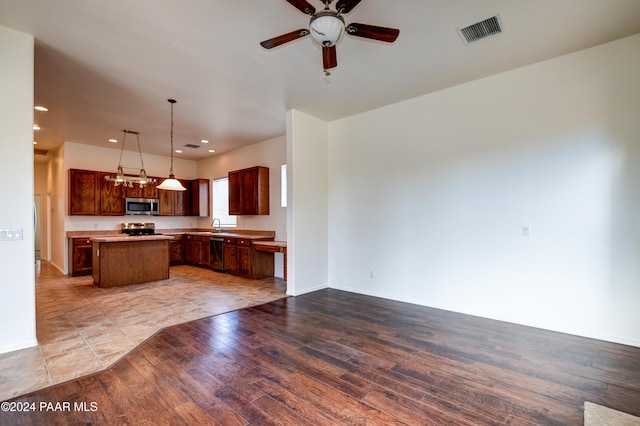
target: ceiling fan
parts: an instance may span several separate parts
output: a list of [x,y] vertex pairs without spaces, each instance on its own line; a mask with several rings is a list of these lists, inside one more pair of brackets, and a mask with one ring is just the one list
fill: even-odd
[[326,75],[331,74],[329,70],[337,66],[336,45],[340,40],[345,32],[349,35],[391,43],[395,41],[400,33],[398,29],[390,28],[358,23],[352,23],[346,26],[342,15],[348,13],[362,1],[360,0],[337,0],[334,11],[329,7],[333,0],[323,0],[325,8],[321,11],[317,11],[307,0],[285,0],[302,12],[311,16],[308,29],[299,29],[261,42],[260,45],[266,49],[270,49],[311,34],[312,39],[322,47],[324,71]]

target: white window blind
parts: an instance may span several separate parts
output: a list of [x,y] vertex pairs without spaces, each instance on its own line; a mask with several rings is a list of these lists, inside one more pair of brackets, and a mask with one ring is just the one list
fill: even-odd
[[222,178],[213,180],[212,193],[212,218],[219,218],[222,226],[229,226],[233,227],[237,226],[236,216],[229,215],[229,208],[228,204],[229,198],[229,189],[228,178]]

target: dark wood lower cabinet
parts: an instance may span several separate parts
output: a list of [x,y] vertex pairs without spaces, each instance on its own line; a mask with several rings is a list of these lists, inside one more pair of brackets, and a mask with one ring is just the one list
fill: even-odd
[[92,241],[86,238],[72,238],[70,242],[71,276],[92,275]]
[[[273,252],[254,250],[251,239],[239,238],[225,238],[224,255],[224,261],[225,269],[230,273],[244,276],[250,278],[261,278],[274,276]],[[212,269],[210,246],[210,236],[185,234],[186,235],[175,235],[173,239],[168,242],[169,265],[189,264]],[[91,275],[93,271],[93,242],[87,238],[70,238],[69,245],[70,272],[72,276]]]
[[184,263],[183,239],[182,235],[174,236],[174,239],[169,241],[169,263],[171,266],[175,265],[179,265]]
[[224,255],[224,260],[225,268],[228,272],[233,273],[237,272],[237,249],[235,243],[235,239],[225,238]]
[[190,235],[185,235],[185,258],[187,263],[205,267],[210,267],[210,237],[206,236]]
[[225,238],[225,267],[228,272],[252,278],[261,278],[273,276],[274,274],[273,253],[259,252],[252,247],[252,240],[241,238]]

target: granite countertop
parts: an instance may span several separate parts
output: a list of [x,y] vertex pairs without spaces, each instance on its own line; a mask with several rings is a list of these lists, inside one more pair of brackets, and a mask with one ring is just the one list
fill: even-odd
[[198,232],[184,232],[183,234],[189,235],[208,236],[214,237],[219,236],[219,237],[240,238],[253,240],[266,239],[270,239],[275,237],[272,235],[258,234],[248,233],[226,232],[215,232],[202,231]]
[[173,238],[171,236],[159,235],[134,236],[120,235],[115,235],[111,236],[98,236],[88,238],[92,241],[105,243],[120,242],[150,241],[151,240],[170,240]]
[[[267,239],[271,239],[275,238],[275,231],[253,230],[245,230],[239,229],[235,230],[209,231],[198,229],[155,229],[155,236],[167,236],[186,235],[215,236],[234,238],[244,238],[252,240]],[[127,236],[118,230],[91,230],[89,231],[67,231],[66,238],[84,238],[91,239],[112,237],[126,240]],[[141,238],[139,235],[131,238]]]

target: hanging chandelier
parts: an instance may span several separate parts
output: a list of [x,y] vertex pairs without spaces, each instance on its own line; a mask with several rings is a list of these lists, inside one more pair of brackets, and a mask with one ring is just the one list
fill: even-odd
[[[114,176],[105,176],[106,181],[114,182],[114,186],[122,185],[125,187],[133,188],[134,184],[142,188],[147,184],[156,182],[156,179],[148,177],[144,168],[140,146],[139,132],[125,129],[123,132],[123,138],[120,153],[120,157],[116,175]],[[133,167],[122,166],[122,158],[127,134],[132,134],[136,135],[139,155],[140,155],[140,172],[138,176],[130,175],[125,175],[123,169],[136,169]]]
[[164,180],[161,184],[157,186],[157,189],[175,191],[185,191],[186,189],[175,177],[173,169],[173,106],[177,101],[173,99],[168,99],[168,101],[171,105],[171,120],[170,137],[171,153],[170,151],[171,161],[169,178]]

